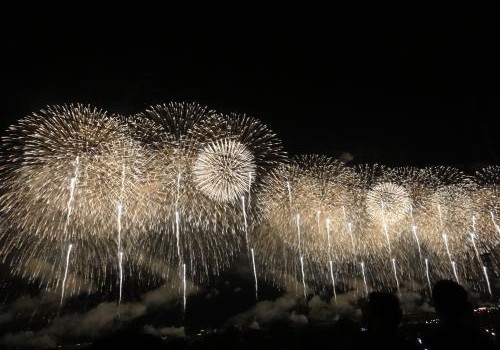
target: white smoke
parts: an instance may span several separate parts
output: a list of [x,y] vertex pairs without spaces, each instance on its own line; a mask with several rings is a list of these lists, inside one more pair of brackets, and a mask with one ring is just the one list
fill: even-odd
[[[144,294],[139,301],[119,304],[115,302],[104,302],[84,313],[73,313],[57,318],[47,327],[36,331],[9,333],[0,338],[0,347],[17,348],[32,347],[39,348],[54,347],[60,339],[94,339],[120,328],[127,322],[144,315],[150,310],[157,308],[179,298],[178,291],[165,286],[159,288]],[[0,315],[2,319],[10,320],[15,312],[22,310],[27,311],[37,307],[43,298],[31,298],[23,297],[14,302],[6,313]],[[158,335],[174,330],[166,328],[157,329],[150,327],[146,329],[152,334],[156,331]],[[196,290],[191,285],[189,290]],[[181,334],[181,330],[177,330],[177,334]]]

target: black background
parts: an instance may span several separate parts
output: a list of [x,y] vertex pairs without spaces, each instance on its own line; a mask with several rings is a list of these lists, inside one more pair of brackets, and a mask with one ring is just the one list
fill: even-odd
[[335,156],[348,152],[354,156],[353,162],[377,162],[390,165],[456,165],[472,168],[486,164],[499,164],[500,137],[495,123],[499,110],[499,66],[498,15],[492,11],[448,8],[444,10],[429,8],[402,10],[380,8],[370,9],[319,8],[303,3],[290,3],[284,6],[204,5],[175,3],[164,7],[140,9],[123,5],[113,9],[87,8],[38,10],[29,8],[5,11],[1,24],[1,75],[2,101],[0,112],[2,129],[24,116],[49,104],[77,102],[90,103],[112,112],[128,114],[137,112],[151,104],[172,101],[197,101],[219,110],[247,113],[263,120],[281,137],[289,153],[323,153]]

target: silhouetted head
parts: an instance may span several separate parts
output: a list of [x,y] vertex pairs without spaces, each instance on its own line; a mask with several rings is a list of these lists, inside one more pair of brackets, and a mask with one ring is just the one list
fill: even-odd
[[381,333],[396,332],[402,317],[402,312],[399,300],[393,293],[373,292],[369,294],[367,303],[363,309],[363,319],[370,332]]
[[444,321],[452,321],[467,317],[472,316],[472,306],[469,301],[467,291],[462,286],[455,282],[450,280],[440,280],[433,286],[433,301],[436,311],[441,319]]

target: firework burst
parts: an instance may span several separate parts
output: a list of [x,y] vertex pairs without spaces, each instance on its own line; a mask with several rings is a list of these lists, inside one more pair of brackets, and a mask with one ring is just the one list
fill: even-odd
[[236,140],[222,139],[207,144],[200,152],[193,167],[193,172],[195,181],[199,190],[210,198],[217,201],[224,202],[233,202],[239,200],[242,195],[248,192],[255,177],[255,165],[252,153],[248,150],[246,146]]
[[[128,139],[126,126],[120,117],[109,115],[100,110],[82,105],[64,106],[53,106],[20,120],[18,124],[10,128],[3,144],[2,174],[3,178],[1,209],[6,232],[2,237],[3,243],[2,253],[3,259],[11,264],[15,271],[32,279],[40,279],[49,289],[60,288],[61,276],[70,270],[69,284],[77,288],[86,288],[71,282],[77,280],[102,287],[106,282],[107,270],[114,268],[111,262],[117,254],[110,243],[115,241],[114,216],[120,196],[124,201],[137,199],[135,188],[141,180],[140,165],[144,158],[139,147]],[[39,270],[25,267],[33,260],[44,262]],[[128,176],[122,180],[123,168],[128,168]],[[45,273],[50,266],[53,274]],[[18,249],[14,257],[10,254]]]
[[370,287],[391,289],[428,287],[438,278],[452,278],[493,294],[489,278],[498,272],[500,172],[498,167],[485,167],[471,177],[452,167],[413,168],[409,167],[392,168],[376,165],[362,165],[351,168],[329,157],[318,155],[299,156],[288,160],[279,139],[268,127],[253,117],[218,113],[197,103],[170,103],[151,107],[131,118],[125,118],[83,105],[52,106],[24,118],[9,128],[3,139],[0,170],[1,258],[15,273],[52,290],[61,290],[61,304],[65,296],[84,291],[105,290],[117,284],[118,301],[122,299],[123,282],[127,280],[150,286],[166,280],[178,281],[185,307],[186,278],[202,283],[228,266],[242,248],[248,254],[258,299],[258,280],[262,277],[280,285],[291,276],[301,282],[304,296],[324,288],[332,290],[353,288],[360,293],[367,293]]

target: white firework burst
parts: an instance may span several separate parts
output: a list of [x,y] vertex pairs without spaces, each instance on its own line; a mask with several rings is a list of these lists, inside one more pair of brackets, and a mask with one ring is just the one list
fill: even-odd
[[248,191],[255,177],[255,170],[256,168],[253,155],[244,144],[237,141],[225,138],[208,143],[201,151],[193,167],[193,171],[195,182],[200,191],[212,199],[222,202],[232,202],[237,200],[242,195]]
[[403,219],[410,210],[411,200],[407,190],[403,186],[390,182],[384,182],[376,185],[369,190],[366,197],[366,207],[368,212],[372,219],[383,224],[393,224]]

